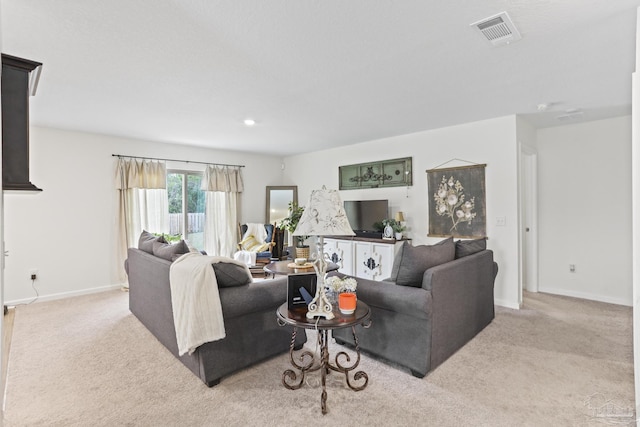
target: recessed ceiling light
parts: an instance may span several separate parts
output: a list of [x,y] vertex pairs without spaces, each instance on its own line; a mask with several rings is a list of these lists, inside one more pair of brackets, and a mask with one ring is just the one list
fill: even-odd
[[254,119],[253,119],[248,118],[244,120],[244,124],[247,126],[254,126],[256,123]]

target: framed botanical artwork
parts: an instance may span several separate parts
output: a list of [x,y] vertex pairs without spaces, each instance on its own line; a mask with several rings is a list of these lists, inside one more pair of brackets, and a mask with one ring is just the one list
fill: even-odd
[[479,238],[486,237],[486,204],[485,173],[486,163],[477,165],[427,170],[429,201],[429,228],[428,235],[434,237],[440,237]]

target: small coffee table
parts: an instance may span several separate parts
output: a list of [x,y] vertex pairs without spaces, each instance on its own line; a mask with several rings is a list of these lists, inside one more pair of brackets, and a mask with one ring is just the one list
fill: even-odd
[[[290,350],[290,362],[298,373],[291,369],[285,370],[282,376],[282,383],[287,389],[296,390],[302,387],[307,373],[320,370],[322,387],[321,400],[322,415],[326,414],[327,408],[326,376],[331,370],[345,374],[346,385],[353,391],[362,391],[368,385],[368,375],[362,371],[354,372],[353,381],[365,381],[360,385],[353,385],[349,374],[358,367],[360,360],[360,351],[355,329],[358,324],[366,328],[370,327],[370,309],[367,304],[358,300],[355,312],[349,315],[342,314],[336,307],[333,311],[335,318],[331,319],[320,318],[316,319],[310,319],[306,317],[307,310],[303,308],[289,311],[287,303],[282,304],[277,310],[277,319],[280,326],[292,325],[293,329]],[[328,339],[328,332],[332,329],[351,327],[353,335],[357,357],[351,366],[344,366],[344,362],[350,362],[351,358],[345,351],[341,351],[336,354],[333,365],[329,360]],[[299,355],[294,355],[294,347],[298,327],[317,330],[320,358],[316,362],[316,354],[303,349]],[[338,359],[342,357],[343,363]]]
[[[294,264],[294,262],[290,260],[283,261],[273,261],[268,264],[264,266],[264,270],[267,274],[271,274],[273,279],[277,275],[287,275],[299,273],[313,273],[314,271],[313,265],[309,263],[305,264],[308,266],[303,268],[297,267],[292,268],[288,266]],[[329,263],[327,268],[327,272],[334,271],[338,270],[339,266],[334,263]]]

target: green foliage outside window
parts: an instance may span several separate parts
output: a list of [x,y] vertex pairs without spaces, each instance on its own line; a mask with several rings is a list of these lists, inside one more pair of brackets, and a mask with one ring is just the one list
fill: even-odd
[[[201,176],[197,175],[187,175],[187,212],[192,213],[205,213],[205,197],[204,192],[200,189],[201,183]],[[167,174],[167,189],[169,208],[169,214],[182,213],[182,193],[183,189],[182,174]]]
[[182,238],[182,234],[171,235],[173,234],[157,233],[151,233],[158,237],[163,236],[168,243],[175,243],[179,242]]

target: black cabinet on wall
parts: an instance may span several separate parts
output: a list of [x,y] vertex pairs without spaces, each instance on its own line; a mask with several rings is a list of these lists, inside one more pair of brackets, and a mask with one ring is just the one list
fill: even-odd
[[42,64],[37,62],[2,54],[1,96],[2,106],[2,168],[3,190],[42,191],[30,182],[29,173],[29,96],[34,95]]

